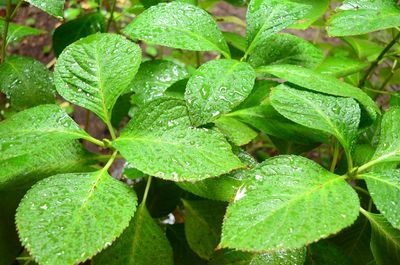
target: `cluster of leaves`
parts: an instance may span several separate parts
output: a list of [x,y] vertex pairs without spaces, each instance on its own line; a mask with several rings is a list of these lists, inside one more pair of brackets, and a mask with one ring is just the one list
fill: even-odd
[[[57,60],[53,73],[40,63],[30,58],[6,55],[7,45],[29,35],[43,34],[40,30],[10,23],[22,1],[16,1],[15,7],[7,0],[7,15],[0,23],[3,34],[0,88],[8,100],[0,127],[0,200],[3,216],[0,222],[0,264],[11,264],[20,250],[14,231],[14,216],[20,242],[35,262],[45,265],[72,265],[91,259],[91,264],[219,264],[400,264],[400,152],[400,110],[396,93],[383,89],[398,77],[400,9],[395,0],[345,0],[330,16],[326,23],[322,18],[329,7],[329,0],[253,0],[248,3],[246,36],[231,32],[221,32],[214,17],[204,9],[211,5],[210,1],[199,4],[180,2],[161,3],[144,1],[139,9],[132,7],[127,12],[140,12],[122,31],[115,25],[117,33],[107,33],[114,21],[115,1],[109,1],[110,10],[107,21],[99,4],[97,12],[83,15],[58,27],[53,34],[53,45]],[[74,105],[83,107],[97,115],[108,128],[110,139],[97,140],[78,125],[55,100],[56,93]],[[334,45],[324,42],[315,45],[294,35],[280,32],[286,28],[304,30],[311,26],[342,39],[346,45]],[[166,46],[194,58],[194,64],[175,53],[160,59],[142,58],[141,42],[151,47]],[[63,17],[64,0],[28,0],[31,4],[56,17]],[[108,172],[116,159],[125,159],[124,175],[132,180],[112,178]],[[373,101],[379,93],[391,95],[386,112]],[[83,147],[82,141],[92,143],[109,152],[104,155],[91,153]],[[318,163],[309,158],[319,152],[329,158]],[[225,17],[217,19],[243,25],[239,18]],[[121,129],[121,120],[128,115],[132,119]],[[206,61],[202,52],[215,59]],[[236,5],[246,4],[231,0]]]

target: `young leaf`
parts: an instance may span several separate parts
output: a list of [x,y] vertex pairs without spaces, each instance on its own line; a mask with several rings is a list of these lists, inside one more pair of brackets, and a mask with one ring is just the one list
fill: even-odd
[[307,89],[327,94],[344,97],[350,97],[355,99],[361,103],[366,109],[369,115],[374,120],[376,116],[375,112],[380,113],[380,109],[370,97],[360,89],[346,83],[340,81],[334,77],[327,75],[321,74],[315,71],[297,66],[293,65],[272,65],[259,68],[258,71],[262,73],[268,73],[278,77],[296,85],[303,87]]
[[32,187],[25,196],[17,209],[16,222],[22,244],[27,248],[35,260],[43,265],[64,264],[74,264],[83,262],[111,244],[123,231],[127,226],[136,209],[137,198],[133,190],[124,184],[114,179],[104,169],[91,173],[65,174],[52,176],[39,182]]
[[283,249],[299,248],[305,245],[335,233],[352,224],[358,215],[359,201],[357,195],[346,182],[343,176],[336,175],[326,170],[314,162],[305,158],[297,156],[282,156],[269,159],[252,169],[246,174],[253,179],[238,190],[234,202],[229,205],[223,225],[221,247],[227,247],[247,251],[269,251]]
[[335,136],[345,149],[347,155],[350,156],[351,151],[357,135],[361,112],[358,103],[350,98],[344,98],[336,97],[305,91],[297,90],[283,84],[272,90],[271,97],[272,106],[281,114],[287,118],[304,126],[311,128],[320,130]]
[[190,127],[190,122],[184,102],[176,99],[161,98],[152,102],[140,109],[134,118],[123,131],[120,137],[113,142],[113,146],[120,151],[126,160],[135,165],[136,168],[147,174],[166,179],[175,181],[192,180],[199,180],[220,175],[241,167],[242,165],[239,159],[231,153],[231,148],[222,135],[214,131],[205,129],[199,129]]
[[27,2],[48,13],[49,14],[58,18],[62,18],[63,17],[64,3],[66,1],[62,0],[24,0]]
[[105,31],[105,20],[104,16],[100,13],[91,13],[79,17],[64,24],[55,29],[53,36],[53,47],[55,55],[59,56],[66,47],[72,43],[82,38],[96,33]]
[[314,68],[323,61],[324,55],[323,57],[322,51],[307,41],[291,34],[277,34],[271,36],[268,38],[260,40],[259,45],[253,52],[248,59],[250,64],[255,67],[274,64],[290,64],[302,66],[308,68]]
[[[9,23],[7,38],[7,44],[14,42],[19,41],[25,37],[30,36],[35,36],[40,35],[45,33],[45,31],[38,29],[21,25],[13,23]],[[4,20],[0,20],[0,32],[4,32],[4,25],[5,21]]]
[[2,136],[0,139],[0,160],[11,158],[31,153],[32,149],[35,149],[52,145],[57,144],[58,141],[67,140],[80,139],[78,138],[88,139],[90,136],[75,123],[61,108],[56,105],[42,105],[18,113],[0,123],[0,135]]
[[400,9],[395,0],[376,0],[372,1],[356,0],[347,0],[339,7],[339,11],[329,18],[327,30],[330,36],[338,36],[359,35],[384,29],[400,26]]
[[133,101],[138,105],[146,103],[158,97],[162,96],[167,89],[172,85],[178,81],[187,78],[189,74],[185,67],[177,64],[171,61],[161,60],[150,60],[152,61],[147,61],[141,64],[137,74],[127,88],[125,92],[135,92],[135,95],[133,97]]
[[226,207],[225,203],[202,200],[203,201],[191,201],[183,200],[183,204],[185,208],[186,215],[185,216],[185,232],[188,243],[192,250],[201,257],[207,260],[211,258],[220,240],[221,227]]
[[43,64],[30,58],[15,56],[11,56],[6,59],[4,63],[0,65],[0,90],[7,95],[7,97],[11,99],[11,104],[16,110],[21,110],[43,104],[51,103],[55,103],[55,90],[51,74]]
[[180,2],[172,2],[170,3],[161,3],[146,10],[129,24],[123,31],[128,35],[135,39],[143,40],[151,44],[158,44],[174,48],[197,51],[220,51],[227,59],[231,56],[227,45],[221,33],[212,17],[204,10],[193,5]]
[[399,208],[400,200],[400,170],[388,170],[381,172],[373,172],[367,173],[362,175],[366,182],[372,198],[375,204],[379,210],[385,217],[395,228],[400,229],[400,206]]
[[171,247],[166,236],[157,223],[153,220],[144,204],[141,204],[138,208],[128,227],[116,241],[108,248],[92,259],[92,265],[149,265],[158,264],[173,265],[173,255]]
[[370,222],[372,231],[371,240],[370,246],[375,259],[377,265],[398,264],[400,263],[400,231],[393,228],[390,224],[382,215],[370,213],[362,209],[362,213],[367,217]]
[[237,146],[241,146],[247,144],[258,136],[257,132],[245,124],[238,120],[232,117],[223,116],[218,119],[214,121],[216,126],[229,140]]
[[303,17],[306,12],[310,9],[310,5],[301,4],[293,1],[287,0],[252,0],[249,4],[246,17],[248,26],[246,35],[248,44],[246,55],[251,53],[260,45],[262,41],[266,39],[275,33],[280,31],[294,23]]
[[200,66],[189,80],[186,89],[185,96],[192,122],[196,125],[201,125],[214,120],[221,114],[229,112],[243,101],[250,93],[253,87],[256,76],[255,72],[249,64],[233,60],[214,60]]
[[89,36],[78,41],[72,44],[65,49],[59,57],[55,69],[55,82],[57,90],[61,96],[73,103],[86,108],[97,114],[104,122],[109,123],[112,109],[117,99],[124,91],[134,77],[138,69],[141,62],[141,51],[139,46],[116,34],[103,33]]

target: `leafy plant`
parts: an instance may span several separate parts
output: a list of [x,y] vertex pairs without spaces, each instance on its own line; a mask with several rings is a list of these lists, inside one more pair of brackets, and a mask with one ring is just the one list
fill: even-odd
[[[133,1],[128,5],[113,0],[91,3],[90,11],[59,26],[53,33],[53,47],[56,56],[54,70],[31,58],[8,54],[8,47],[28,36],[45,34],[40,30],[11,22],[24,1],[0,1],[6,8],[5,17],[0,20],[2,35],[0,74],[0,90],[7,98],[1,105],[0,140],[0,200],[2,212],[0,223],[0,264],[33,263],[48,265],[70,265],[90,261],[93,265],[126,264],[203,264],[217,265],[240,264],[400,264],[400,134],[399,92],[387,88],[400,84],[400,70],[397,62],[400,54],[400,7],[395,0],[347,0],[335,5],[329,1],[275,0],[227,1],[233,5],[247,6],[246,23],[238,17],[213,15],[209,12],[217,1],[181,2]],[[25,1],[58,18],[63,18],[64,1],[60,0]],[[70,116],[79,106],[87,110],[85,125],[80,125]],[[88,124],[103,123],[107,131],[102,139],[93,137],[102,133],[88,130]],[[224,23],[236,24],[235,32],[221,32]],[[303,30],[315,34],[313,43],[305,40]],[[90,111],[99,118],[90,120]]]

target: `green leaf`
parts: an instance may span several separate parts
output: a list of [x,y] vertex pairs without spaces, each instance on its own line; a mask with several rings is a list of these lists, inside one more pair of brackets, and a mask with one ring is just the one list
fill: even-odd
[[343,37],[341,39],[351,46],[357,55],[359,59],[368,59],[368,61],[372,61],[376,59],[384,48],[384,47],[373,41],[367,39],[352,37]]
[[105,33],[88,36],[72,44],[65,49],[59,57],[55,69],[55,82],[57,90],[65,99],[75,104],[86,108],[97,114],[104,122],[108,123],[110,119],[112,109],[117,99],[124,91],[134,77],[139,67],[141,60],[141,51],[138,45],[133,43],[121,36],[114,34]]
[[92,265],[149,265],[158,264],[173,265],[173,255],[171,247],[166,236],[157,223],[153,220],[145,206],[142,203],[138,208],[128,227],[116,241],[108,248],[92,259]]
[[365,180],[367,184],[371,196],[376,206],[379,210],[385,217],[395,228],[400,229],[400,210],[399,206],[400,200],[400,170],[388,170],[383,172],[372,172],[361,175]]
[[32,149],[40,148],[55,144],[59,141],[66,140],[81,139],[88,139],[90,136],[75,123],[61,108],[56,105],[42,105],[18,113],[0,123],[0,135],[2,136],[0,139],[0,160],[3,160],[31,153]]
[[370,246],[375,259],[377,265],[398,264],[400,263],[400,231],[392,227],[390,224],[382,215],[370,213],[362,209],[362,213],[367,217],[370,222],[372,231],[371,240]]
[[218,119],[214,121],[216,126],[228,139],[236,145],[239,146],[245,145],[257,137],[258,133],[248,126],[240,121],[232,117],[223,116]]
[[302,18],[311,7],[311,6],[298,3],[288,0],[252,0],[249,4],[246,17],[247,21],[247,31],[246,36],[248,44],[246,55],[251,53],[260,45],[262,41],[274,34],[293,24],[298,20]]
[[[25,37],[30,36],[35,36],[40,35],[45,33],[45,31],[38,29],[21,25],[13,23],[9,23],[8,33],[7,38],[7,44],[12,43],[10,42],[15,42],[19,41]],[[0,32],[3,32],[4,28],[4,20],[0,20]]]
[[123,231],[128,225],[131,218],[135,212],[137,200],[135,193],[126,185],[114,179],[104,169],[91,173],[67,174],[53,176],[43,180],[34,185],[25,196],[17,209],[16,222],[20,238],[24,246],[38,263],[45,265],[62,264],[74,264],[83,262],[111,244]]
[[338,265],[336,264],[345,265],[351,265],[353,264],[348,256],[347,256],[335,244],[328,241],[320,241],[311,245],[306,249],[308,250],[307,255],[307,261],[304,265]]
[[250,93],[254,84],[256,76],[255,72],[249,64],[233,60],[214,60],[200,66],[190,78],[187,85],[185,96],[192,122],[196,125],[201,125],[214,120],[222,114],[230,112],[233,108],[239,105]]
[[329,7],[329,0],[294,0],[295,2],[304,3],[309,5],[312,7],[303,15],[303,19],[297,23],[289,27],[292,28],[300,29],[304,30],[311,26],[314,22],[324,15]]
[[330,36],[338,36],[359,35],[371,32],[400,26],[400,9],[395,0],[376,0],[372,1],[358,0],[348,0],[343,2],[343,5],[339,7],[339,11],[329,18],[327,30]]
[[7,58],[5,62],[0,65],[0,90],[7,95],[7,97],[11,99],[11,104],[16,110],[21,110],[42,104],[54,103],[55,99],[55,90],[51,74],[43,64],[30,58],[13,56]]
[[178,81],[187,78],[189,74],[185,67],[177,64],[173,62],[164,60],[153,60],[142,63],[135,77],[127,88],[127,92],[136,92],[132,99],[137,105],[144,104],[158,97],[163,96],[164,92],[172,85]]
[[96,33],[105,31],[105,20],[104,16],[100,13],[91,13],[79,17],[64,24],[55,29],[53,36],[53,47],[55,55],[59,56],[66,47],[72,43],[82,38]]
[[248,97],[238,106],[234,110],[239,110],[252,107],[255,107],[266,102],[269,97],[270,92],[272,87],[278,86],[280,83],[274,81],[268,80],[256,80],[252,91]]
[[280,250],[269,253],[260,253],[262,254],[248,252],[244,252],[232,250],[224,250],[217,252],[215,256],[210,261],[209,265],[295,265],[304,264],[305,259],[306,255],[306,250],[307,249],[303,248],[298,250]]
[[347,57],[341,56],[330,56],[325,59],[316,69],[316,71],[324,75],[331,75],[337,77],[342,77],[350,75],[361,71],[370,65],[368,63],[352,59]]
[[202,258],[206,259],[210,259],[214,252],[220,240],[221,227],[226,207],[225,203],[204,200],[192,201],[183,200],[183,204],[185,208],[185,232],[188,243],[192,250]]
[[237,49],[243,52],[245,52],[247,47],[247,42],[246,38],[241,35],[238,34],[233,32],[223,32],[223,35],[227,43]]
[[356,192],[345,182],[345,177],[336,175],[326,170],[314,162],[305,158],[297,156],[280,156],[266,160],[258,166],[248,171],[247,175],[252,177],[247,184],[241,187],[236,194],[234,202],[229,205],[223,226],[220,247],[227,247],[245,251],[271,251],[275,250],[297,248],[333,234],[352,224],[357,217],[360,204]]
[[135,39],[143,40],[151,44],[158,44],[174,48],[197,51],[220,51],[225,57],[230,58],[229,49],[216,23],[210,15],[204,10],[193,5],[180,2],[172,2],[170,3],[161,3],[146,10],[129,24],[123,31],[128,35]]
[[187,110],[184,102],[176,99],[166,98],[162,98],[149,103],[141,109],[123,131],[120,137],[113,142],[113,146],[120,151],[126,160],[135,165],[136,168],[147,174],[166,179],[175,181],[192,180],[199,180],[227,173],[242,166],[240,160],[231,152],[231,148],[222,135],[213,130],[201,129],[190,127],[190,121],[187,115]]
[[380,113],[380,109],[370,97],[360,89],[358,88],[343,82],[331,76],[322,74],[312,70],[293,65],[272,65],[259,68],[258,70],[262,73],[268,73],[278,77],[296,85],[303,87],[307,89],[327,94],[344,97],[352,97],[361,103],[366,109],[369,115],[374,120],[376,116],[375,112]]
[[261,39],[259,42],[259,47],[253,51],[248,60],[253,67],[275,64],[290,64],[302,66],[308,68],[314,68],[323,61],[323,57],[322,51],[307,41],[291,34],[275,34],[266,39]]
[[63,17],[64,3],[66,1],[62,0],[24,0],[27,2],[46,12],[51,15],[56,17],[61,18]]
[[287,118],[295,122],[307,127],[320,130],[335,136],[345,149],[347,155],[350,156],[354,144],[357,136],[361,112],[359,106],[356,101],[350,98],[343,98],[330,96],[306,91],[297,90],[283,84],[272,90],[271,97],[272,106],[281,114]]

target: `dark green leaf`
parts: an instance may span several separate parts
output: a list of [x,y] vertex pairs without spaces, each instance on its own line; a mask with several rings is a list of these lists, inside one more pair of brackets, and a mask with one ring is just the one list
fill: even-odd
[[305,265],[352,265],[351,259],[344,254],[335,244],[328,241],[321,241],[310,245],[307,249],[307,260]]

